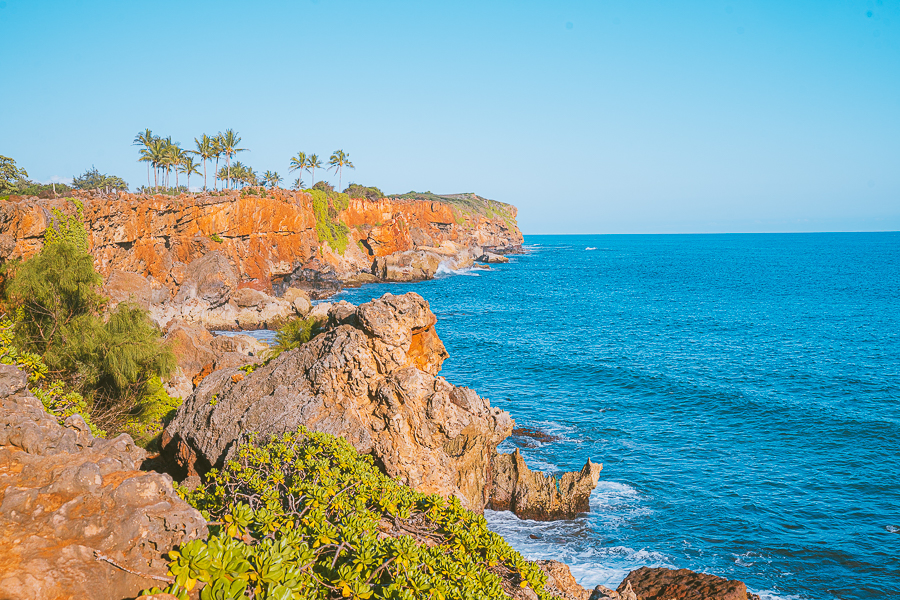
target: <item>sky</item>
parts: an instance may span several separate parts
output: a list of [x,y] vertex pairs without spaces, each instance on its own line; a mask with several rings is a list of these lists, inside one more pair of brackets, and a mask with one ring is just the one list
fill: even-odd
[[666,0],[382,2],[377,0],[215,1],[0,0],[0,52],[4,81],[0,95],[0,154],[14,158],[37,181],[65,180],[91,167],[125,178],[133,189],[148,182],[132,138],[146,128],[193,149],[195,137],[234,128],[248,151],[237,157],[260,173],[273,169],[290,184],[289,159],[300,150],[326,157],[342,148],[356,166],[342,180],[377,186],[385,192],[474,193],[518,206],[523,233],[661,233],[900,230],[900,0]]

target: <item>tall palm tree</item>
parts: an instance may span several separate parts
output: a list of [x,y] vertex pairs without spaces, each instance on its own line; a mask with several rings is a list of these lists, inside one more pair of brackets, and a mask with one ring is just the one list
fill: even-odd
[[166,187],[169,187],[169,173],[174,170],[176,178],[176,190],[178,186],[178,172],[177,167],[185,155],[185,151],[179,147],[179,144],[171,142],[171,137],[167,137],[166,140],[165,163],[166,173]]
[[338,191],[341,191],[342,171],[344,167],[352,169],[356,167],[349,161],[349,155],[342,150],[338,150],[332,154],[329,160],[329,170],[334,170],[338,172],[339,176],[339,182]]
[[163,167],[166,157],[166,140],[156,136],[152,141],[148,149],[149,161],[154,166],[154,186],[158,192],[159,186],[159,172]]
[[147,162],[148,188],[150,185],[150,161],[145,158],[145,150],[147,150],[154,139],[155,139],[150,129],[148,127],[144,132],[139,132],[135,137],[133,141],[133,145],[141,145],[145,147],[141,151],[141,155],[140,162]]
[[316,154],[312,154],[307,158],[306,169],[308,171],[310,171],[313,187],[315,184],[315,169],[322,168],[322,164],[320,159]]
[[215,169],[214,190],[217,189],[217,180],[222,179],[218,166],[219,159],[223,152],[223,145],[222,134],[218,133],[212,140],[214,153],[216,164]]
[[304,152],[298,152],[298,154],[290,159],[290,167],[289,171],[291,172],[299,170],[302,177],[302,171],[307,167],[309,158],[307,156]]
[[232,129],[227,129],[224,134],[220,134],[221,140],[222,150],[225,155],[229,174],[230,174],[231,162],[231,158],[236,153],[245,151],[248,149],[239,148],[237,147],[241,140],[237,133]]
[[215,146],[212,138],[205,134],[204,133],[200,139],[194,138],[195,144],[197,149],[193,152],[202,158],[203,164],[204,185],[202,189],[207,190],[207,170],[206,165],[207,161],[214,157],[215,153]]
[[188,151],[184,151],[182,158],[176,169],[176,174],[180,169],[180,172],[186,174],[188,191],[190,191],[190,176],[193,174],[199,175],[198,165],[195,163],[193,158]]
[[294,182],[292,186],[292,189],[296,190],[300,190],[304,187],[304,183],[301,178],[297,178]]

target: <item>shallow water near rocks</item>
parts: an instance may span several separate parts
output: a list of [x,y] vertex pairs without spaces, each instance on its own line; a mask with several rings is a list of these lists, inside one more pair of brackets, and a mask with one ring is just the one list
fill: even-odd
[[896,594],[900,570],[900,233],[808,234],[593,236],[525,236],[530,251],[488,271],[474,270],[415,284],[379,284],[343,292],[337,297],[358,304],[387,293],[415,291],[428,299],[438,318],[437,329],[450,354],[442,373],[451,383],[469,386],[512,414],[518,425],[550,433],[557,439],[521,448],[530,467],[555,472],[580,469],[588,457],[605,465],[591,502],[591,512],[571,521],[544,523],[521,521],[509,513],[487,512],[490,526],[530,559],[551,558],[567,562],[582,585],[615,587],[628,571],[643,565],[684,567],[745,581],[752,590],[768,598],[829,599],[886,598]]

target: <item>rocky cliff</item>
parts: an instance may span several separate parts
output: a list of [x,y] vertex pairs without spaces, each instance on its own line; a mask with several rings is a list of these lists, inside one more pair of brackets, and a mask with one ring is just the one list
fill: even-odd
[[[368,199],[290,191],[257,189],[179,196],[85,193],[74,193],[84,206],[83,218],[88,227],[91,250],[98,270],[106,279],[118,271],[146,278],[149,301],[161,302],[176,296],[185,280],[190,278],[193,261],[216,251],[233,267],[235,288],[251,288],[276,295],[293,284],[327,296],[343,285],[385,279],[414,280],[432,276],[442,261],[450,267],[468,266],[486,249],[508,249],[523,243],[513,206],[471,195]],[[74,202],[62,199],[12,198],[0,204],[0,260],[30,256],[40,249],[43,232],[53,218],[54,208],[71,215],[75,210]],[[415,253],[422,263],[415,268],[396,264],[391,255]]]

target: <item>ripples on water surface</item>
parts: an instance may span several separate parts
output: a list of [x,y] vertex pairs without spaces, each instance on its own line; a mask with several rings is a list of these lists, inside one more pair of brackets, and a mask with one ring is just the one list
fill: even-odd
[[554,433],[560,440],[521,451],[531,467],[556,471],[581,469],[588,456],[604,464],[600,484],[591,497],[591,512],[571,522],[526,523],[507,513],[488,512],[489,524],[529,557],[565,560],[583,585],[617,585],[628,571],[642,565],[685,567],[745,581],[764,597],[816,599],[896,597],[900,575],[900,408],[900,233],[858,234],[627,236],[527,236],[531,252],[493,269],[416,284],[386,284],[345,291],[340,297],[359,303],[388,292],[416,291],[428,299],[439,320],[436,328],[450,353],[442,374],[455,384],[470,386],[513,415],[518,424]]

